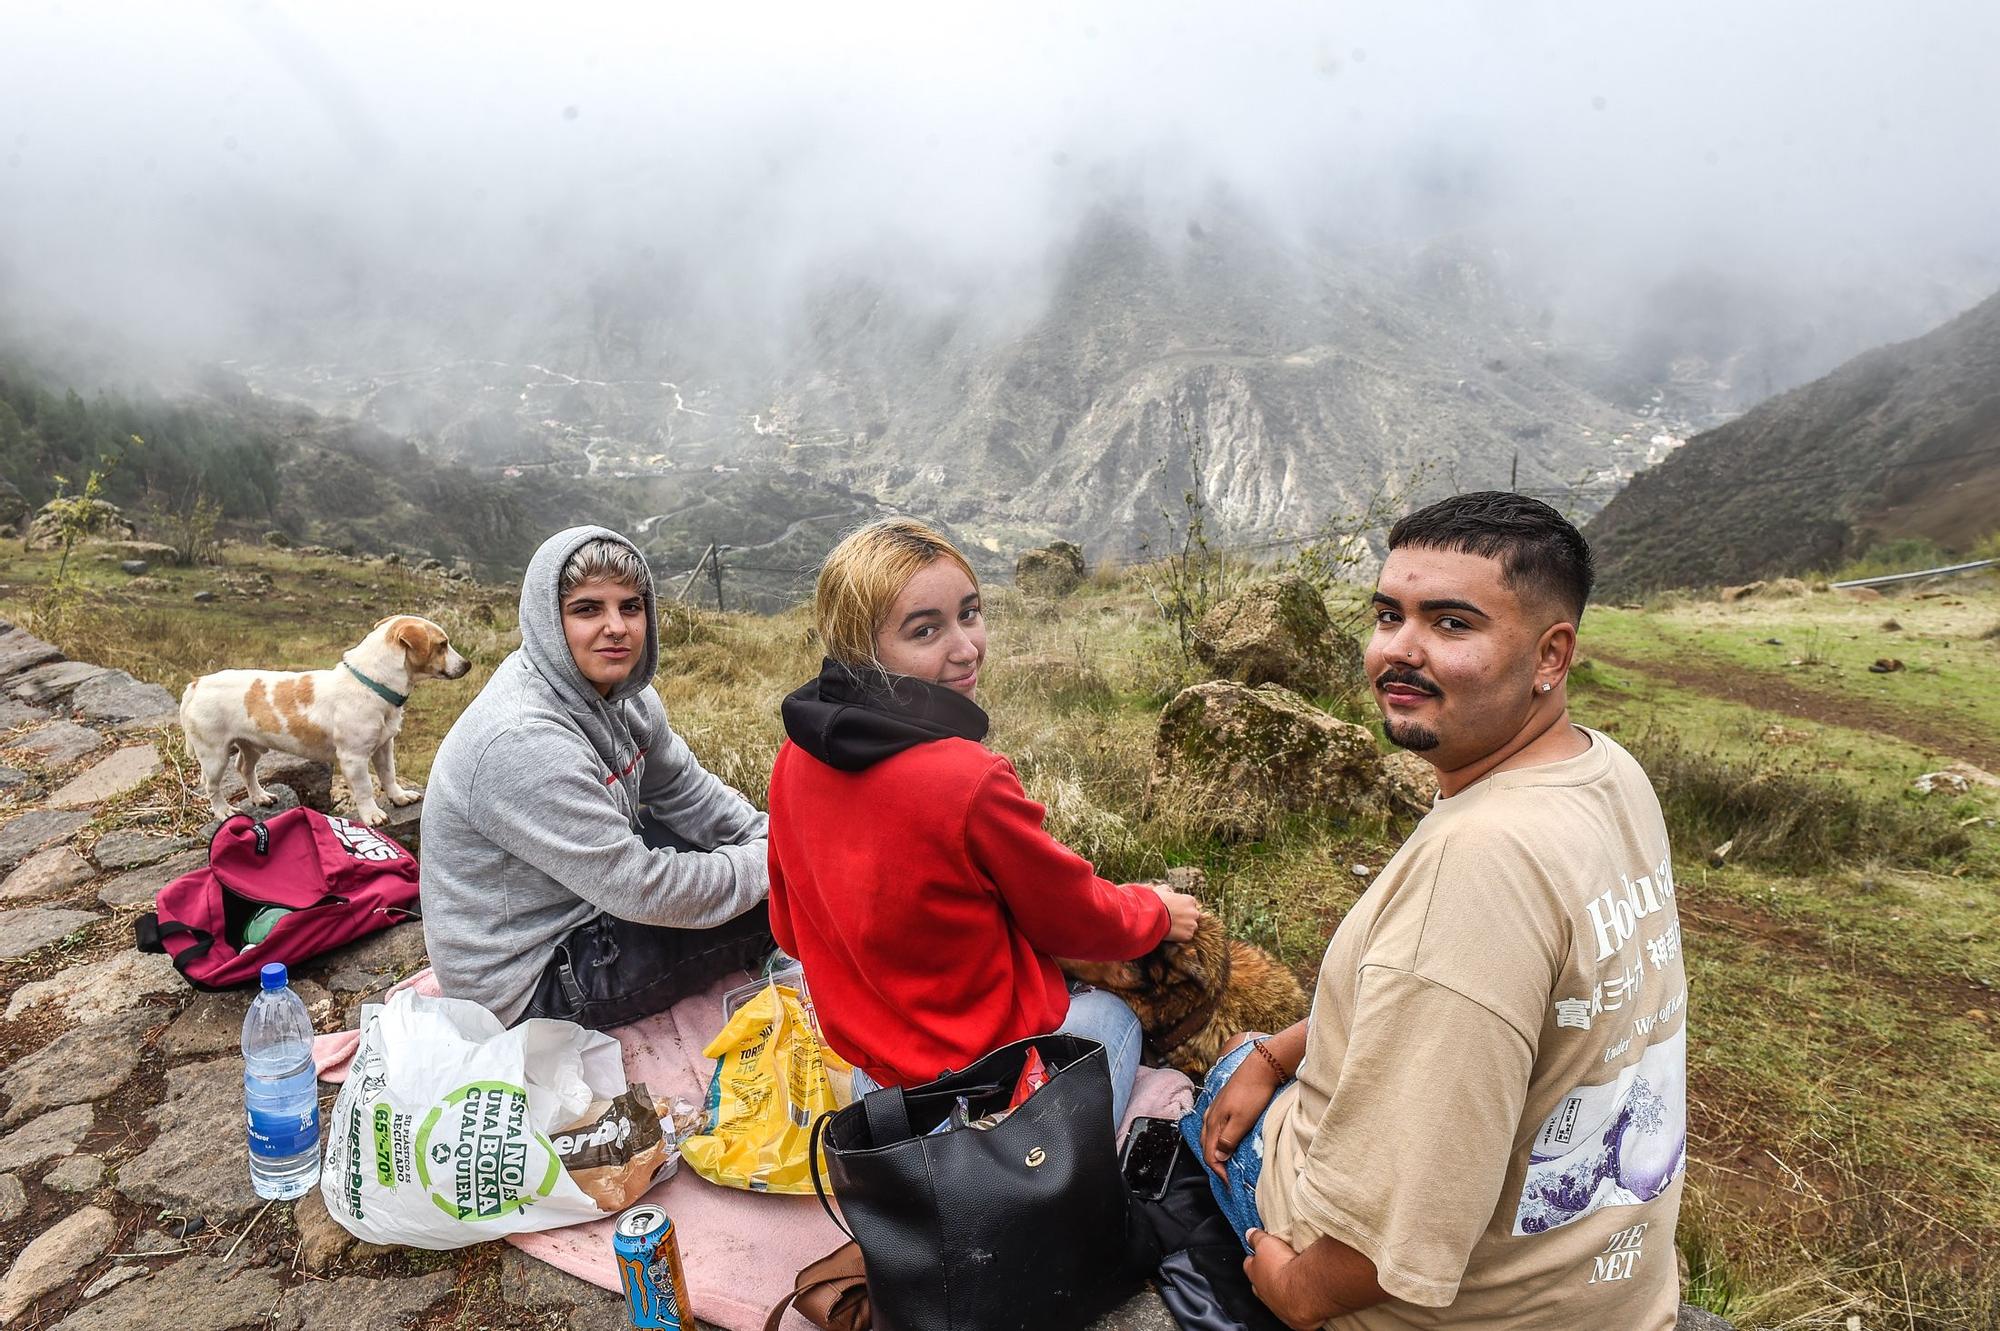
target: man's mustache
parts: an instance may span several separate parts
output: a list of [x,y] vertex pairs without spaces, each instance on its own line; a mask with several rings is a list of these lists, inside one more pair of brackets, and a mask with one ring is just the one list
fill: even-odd
[[1374,682],[1378,691],[1392,685],[1400,685],[1412,688],[1431,696],[1441,695],[1441,689],[1433,682],[1418,672],[1407,668],[1391,667],[1380,674]]

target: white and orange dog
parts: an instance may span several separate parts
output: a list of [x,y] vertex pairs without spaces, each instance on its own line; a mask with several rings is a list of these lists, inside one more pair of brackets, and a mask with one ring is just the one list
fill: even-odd
[[179,718],[191,750],[200,765],[213,812],[220,819],[232,813],[223,795],[232,749],[251,804],[265,806],[276,799],[259,783],[255,767],[264,753],[273,749],[336,765],[346,779],[359,817],[368,825],[379,825],[388,817],[375,797],[371,766],[389,803],[402,807],[420,798],[422,791],[400,785],[395,772],[394,741],[401,728],[404,702],[415,681],[431,678],[457,679],[469,671],[469,662],[450,645],[444,630],[426,618],[404,615],[384,619],[332,669],[302,672],[225,670],[194,679],[183,693]]

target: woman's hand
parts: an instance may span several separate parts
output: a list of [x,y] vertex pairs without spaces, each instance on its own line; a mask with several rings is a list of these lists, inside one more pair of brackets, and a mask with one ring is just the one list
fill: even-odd
[[1190,895],[1178,892],[1162,884],[1151,884],[1152,889],[1158,894],[1168,911],[1169,925],[1164,941],[1184,943],[1193,939],[1201,912],[1201,905],[1198,899]]
[[1267,1059],[1253,1051],[1236,1068],[1211,1103],[1204,1118],[1201,1139],[1201,1157],[1218,1177],[1223,1177],[1225,1163],[1252,1129],[1283,1082]]

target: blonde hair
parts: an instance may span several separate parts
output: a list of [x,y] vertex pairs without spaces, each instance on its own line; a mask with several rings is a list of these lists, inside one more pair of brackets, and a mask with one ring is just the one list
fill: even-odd
[[847,534],[827,556],[818,574],[814,602],[815,623],[827,656],[847,666],[882,668],[875,647],[876,636],[898,597],[913,577],[940,558],[956,563],[978,589],[978,577],[962,553],[940,533],[916,519],[899,517],[874,521]]

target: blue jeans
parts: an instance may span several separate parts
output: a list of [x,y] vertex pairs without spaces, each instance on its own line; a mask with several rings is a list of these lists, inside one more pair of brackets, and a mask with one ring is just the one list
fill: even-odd
[[[1245,1236],[1250,1228],[1263,1226],[1256,1200],[1256,1190],[1264,1164],[1264,1130],[1269,1111],[1268,1104],[1251,1130],[1227,1159],[1221,1179],[1203,1163],[1203,1171],[1221,1210],[1243,1243],[1246,1254],[1251,1251]],[[1179,1121],[1181,1133],[1198,1158],[1202,1156],[1201,1135],[1207,1111],[1235,1070],[1253,1053],[1252,1043],[1248,1041],[1221,1058],[1209,1073],[1193,1109]]]
[[[1097,1041],[1105,1047],[1111,1082],[1114,1131],[1122,1125],[1132,1096],[1141,1053],[1142,1032],[1138,1019],[1123,1001],[1108,991],[1086,989],[1071,996],[1069,1011],[1057,1033],[1072,1034]],[[880,1087],[864,1070],[855,1067],[852,1079],[853,1096],[857,1099]]]

